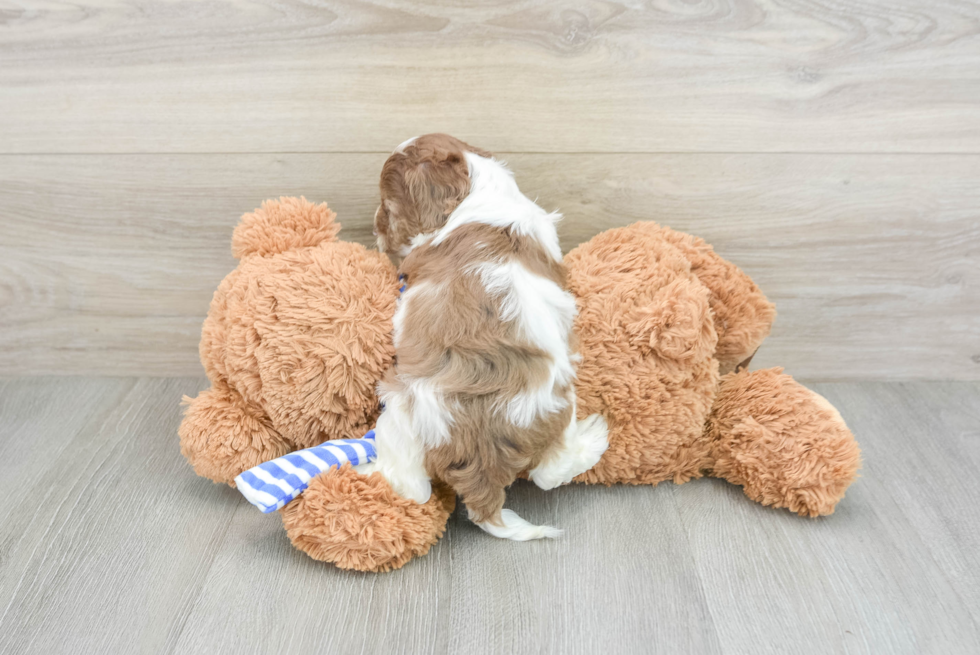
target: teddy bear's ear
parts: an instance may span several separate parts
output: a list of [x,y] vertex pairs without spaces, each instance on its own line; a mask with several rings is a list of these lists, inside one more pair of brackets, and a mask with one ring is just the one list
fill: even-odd
[[625,315],[625,328],[633,346],[642,351],[655,351],[661,358],[677,361],[686,361],[711,357],[718,340],[709,306],[707,289],[701,285],[688,279],[680,278],[664,286],[645,301],[638,300],[637,304]]
[[234,231],[232,239],[232,254],[239,259],[252,254],[266,256],[297,248],[310,247],[335,240],[341,226],[336,220],[336,215],[325,203],[315,204],[303,198],[282,197],[278,200],[267,200],[256,211],[244,215]]

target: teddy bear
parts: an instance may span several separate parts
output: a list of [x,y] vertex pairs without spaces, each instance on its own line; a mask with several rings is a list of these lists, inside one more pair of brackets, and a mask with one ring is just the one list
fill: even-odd
[[[603,232],[565,255],[568,288],[577,300],[575,328],[580,356],[576,386],[578,417],[601,413],[609,424],[609,447],[597,465],[574,480],[580,484],[656,484],[668,480],[680,484],[706,475],[740,485],[751,500],[811,517],[831,514],[860,469],[860,449],[841,416],[830,403],[777,368],[750,371],[747,365],[771,329],[776,310],[746,274],[716,254],[703,240],[648,221]],[[186,412],[180,428],[181,450],[198,474],[233,486],[236,475],[267,460],[332,439],[362,437],[381,412],[374,387],[393,362],[392,321],[399,292],[398,272],[384,254],[336,238],[340,227],[329,207],[299,198],[279,198],[244,216],[233,234],[232,249],[240,264],[218,287],[202,330],[200,356],[212,386],[193,399],[185,398]],[[303,494],[279,510],[290,541],[313,558],[355,570],[387,572],[425,554],[442,535],[456,501],[452,489],[435,479],[431,498],[422,504],[398,496],[378,472],[366,475],[346,463],[314,477]]]

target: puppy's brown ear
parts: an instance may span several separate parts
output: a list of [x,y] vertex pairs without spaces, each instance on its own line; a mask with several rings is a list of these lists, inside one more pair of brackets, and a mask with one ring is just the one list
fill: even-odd
[[408,193],[414,205],[418,210],[421,232],[428,232],[444,226],[450,215],[468,194],[470,185],[468,167],[462,152],[449,152],[440,156],[426,157],[405,171],[404,178]]

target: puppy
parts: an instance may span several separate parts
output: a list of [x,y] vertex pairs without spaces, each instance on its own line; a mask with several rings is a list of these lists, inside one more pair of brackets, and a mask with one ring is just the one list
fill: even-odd
[[448,483],[462,498],[471,519],[493,536],[518,540],[557,536],[556,528],[532,525],[504,507],[505,489],[524,471],[540,488],[552,489],[594,466],[608,446],[606,422],[599,414],[576,422],[574,382],[576,360],[571,329],[576,310],[574,299],[564,288],[565,274],[555,226],[561,216],[547,213],[520,192],[511,172],[490,154],[445,134],[430,134],[406,141],[385,161],[380,180],[381,203],[374,219],[379,249],[402,261],[399,270],[405,286],[394,319],[395,368],[378,387],[384,409],[376,427],[378,457],[374,465],[401,496],[423,503],[431,496],[431,478]]

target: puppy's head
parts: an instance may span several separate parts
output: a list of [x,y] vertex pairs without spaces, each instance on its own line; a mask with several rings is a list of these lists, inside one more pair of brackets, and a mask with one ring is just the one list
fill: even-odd
[[432,232],[444,226],[450,215],[469,193],[470,183],[468,166],[464,154],[470,152],[489,158],[490,153],[471,146],[453,137],[443,134],[428,134],[407,141],[398,147],[384,164],[380,180],[381,202],[376,212],[374,224],[379,250],[395,256],[405,256],[415,236]]

